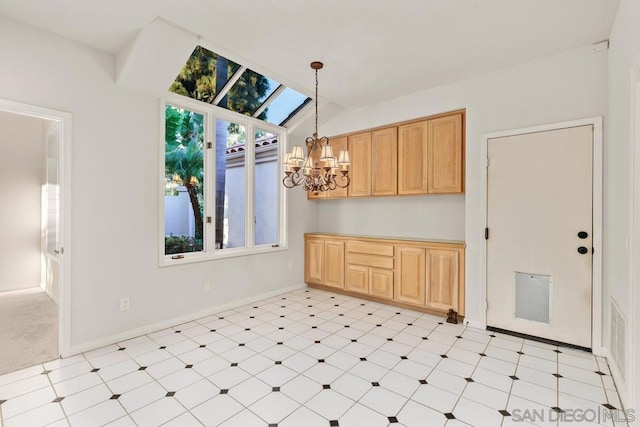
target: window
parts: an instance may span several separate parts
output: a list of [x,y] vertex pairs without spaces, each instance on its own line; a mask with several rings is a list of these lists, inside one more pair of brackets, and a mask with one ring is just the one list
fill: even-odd
[[164,110],[165,128],[164,157],[163,161],[164,177],[162,208],[164,218],[162,234],[164,245],[160,252],[161,264],[167,265],[277,250],[285,245],[284,209],[284,192],[281,188],[280,148],[285,142],[286,130],[255,118],[227,111],[219,107],[193,101],[178,95],[168,94]]
[[311,98],[283,85],[272,79],[238,64],[200,46],[197,46],[173,83],[169,90],[174,93],[245,115],[260,119],[272,124],[284,126],[305,106],[310,102]]

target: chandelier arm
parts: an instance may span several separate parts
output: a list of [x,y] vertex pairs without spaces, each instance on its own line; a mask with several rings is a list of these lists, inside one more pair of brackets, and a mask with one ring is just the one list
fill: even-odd
[[336,185],[341,188],[345,188],[349,186],[350,184],[350,178],[348,174],[344,174],[340,177],[340,181],[345,181],[346,179],[346,183],[344,185],[340,185],[336,179]]

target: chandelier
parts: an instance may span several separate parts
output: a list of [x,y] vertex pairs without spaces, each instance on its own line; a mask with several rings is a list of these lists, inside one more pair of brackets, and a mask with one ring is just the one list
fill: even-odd
[[347,150],[340,151],[338,158],[335,157],[327,137],[318,137],[318,70],[323,68],[323,63],[315,61],[309,65],[315,70],[315,130],[312,136],[306,139],[307,152],[305,157],[301,146],[294,146],[291,153],[286,153],[283,161],[285,176],[282,184],[287,188],[302,186],[303,190],[310,191],[315,195],[322,192],[348,187],[351,179],[348,175],[350,163],[349,154]]

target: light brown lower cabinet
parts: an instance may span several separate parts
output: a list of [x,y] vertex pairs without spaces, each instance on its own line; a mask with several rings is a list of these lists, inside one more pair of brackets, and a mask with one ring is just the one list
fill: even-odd
[[431,312],[444,313],[451,309],[464,317],[464,243],[453,243],[383,239],[336,235],[324,235],[317,233],[305,234],[305,282],[312,286],[322,286],[341,290],[347,293]]

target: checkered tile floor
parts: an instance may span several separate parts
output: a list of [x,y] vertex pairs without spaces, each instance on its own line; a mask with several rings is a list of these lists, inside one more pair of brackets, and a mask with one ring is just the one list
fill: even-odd
[[58,426],[166,426],[289,427],[392,427],[576,425],[626,425],[619,400],[606,360],[586,353],[442,322],[444,318],[318,290],[303,289],[66,359],[46,363],[0,377],[0,411],[2,427],[51,425]]

